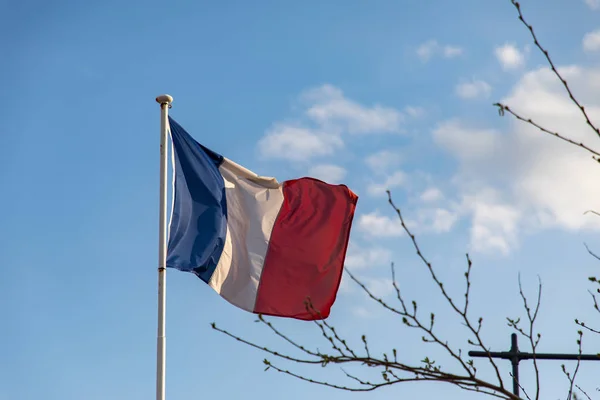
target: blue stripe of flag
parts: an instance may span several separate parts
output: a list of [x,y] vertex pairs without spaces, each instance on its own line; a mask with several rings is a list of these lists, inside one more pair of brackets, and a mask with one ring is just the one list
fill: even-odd
[[208,283],[217,265],[223,250],[227,229],[227,208],[224,181],[218,169],[223,160],[222,156],[199,144],[173,119],[169,117],[174,156],[175,179],[173,215],[171,220],[167,256],[167,267],[194,273],[205,282]]

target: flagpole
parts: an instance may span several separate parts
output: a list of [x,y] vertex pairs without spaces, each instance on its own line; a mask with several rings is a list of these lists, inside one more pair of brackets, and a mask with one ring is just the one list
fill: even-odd
[[165,338],[166,294],[166,263],[167,241],[167,164],[168,160],[167,147],[168,125],[168,110],[171,106],[173,99],[169,94],[157,96],[156,101],[160,104],[161,110],[160,145],[160,163],[159,216],[159,244],[158,267],[158,318],[157,341],[156,400],[165,400],[165,392],[166,342]]

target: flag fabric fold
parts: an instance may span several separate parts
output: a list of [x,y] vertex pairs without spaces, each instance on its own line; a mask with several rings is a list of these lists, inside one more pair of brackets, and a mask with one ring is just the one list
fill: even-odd
[[[169,228],[167,267],[193,273],[205,282],[230,303],[249,312],[305,320],[326,319],[335,300],[341,279],[353,218],[358,198],[346,185],[332,185],[313,178],[302,178],[279,183],[276,179],[260,176],[198,143],[173,119],[169,117],[173,153],[174,185],[172,212]],[[307,298],[312,306],[307,309]]]

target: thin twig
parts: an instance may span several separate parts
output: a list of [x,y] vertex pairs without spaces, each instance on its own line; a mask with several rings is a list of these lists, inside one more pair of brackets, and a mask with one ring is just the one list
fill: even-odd
[[351,278],[364,290],[369,297],[377,302],[387,309],[405,318],[409,318],[412,322],[412,324],[405,321],[405,325],[415,328],[418,328],[428,334],[431,339],[426,340],[436,343],[445,349],[452,357],[458,361],[461,365],[470,375],[474,376],[474,371],[469,366],[446,342],[441,340],[433,331],[432,328],[429,328],[423,324],[421,322],[416,316],[416,314],[407,312],[406,309],[403,311],[398,310],[390,306],[381,299],[377,297],[359,280],[349,272]]
[[536,355],[537,351],[537,347],[542,336],[538,333],[537,336],[534,332],[534,325],[537,318],[541,303],[542,283],[540,278],[538,275],[538,294],[534,312],[532,311],[522,287],[521,277],[519,273],[518,284],[519,282],[519,293],[522,300],[524,309],[525,309],[529,324],[528,325],[527,332],[519,326],[520,318],[514,319],[507,318],[508,322],[508,325],[514,329],[524,337],[527,338],[532,349],[534,370],[536,381],[536,395],[535,399],[539,400],[540,396],[540,383],[539,370]]
[[599,256],[593,252],[591,250],[585,242],[584,245],[586,248],[586,249],[590,255],[591,255],[595,258],[599,260],[600,260],[600,256]]
[[521,385],[519,381],[514,379],[515,378],[513,374],[511,373],[509,373],[514,382],[515,380],[517,385],[518,386],[525,396],[527,400],[532,400],[531,398],[523,386]]
[[600,213],[597,212],[593,210],[586,210],[588,211],[584,212],[584,215],[588,213],[592,213],[598,216],[600,216]]
[[215,323],[211,323],[211,327],[215,330],[220,332],[240,342],[252,347],[270,354],[284,359],[302,364],[322,364],[323,360],[311,360],[301,359],[276,352],[266,347],[263,347],[251,342],[246,340],[218,327],[217,327]]
[[[585,150],[589,152],[597,157],[600,157],[600,152],[594,150],[581,142],[577,142],[557,132],[552,131],[540,125],[531,119],[523,117],[514,111],[508,106],[504,104],[500,103],[495,103],[494,106],[497,106],[501,112],[501,116],[505,111],[511,114],[517,119],[533,126],[539,130],[562,140]],[[595,158],[597,160],[599,159]]]
[[[570,383],[569,390],[567,397],[567,400],[572,400],[573,394],[573,390],[575,383],[576,377],[581,363],[581,359],[582,358],[578,357],[576,366],[572,376],[569,372],[567,372],[564,364],[561,366],[564,374],[566,375]],[[583,332],[578,330],[578,337],[577,341],[578,347],[578,355],[581,356],[582,352],[582,340]]]
[[544,55],[551,69],[560,81],[566,90],[572,102],[578,107],[585,119],[588,126],[600,137],[600,129],[593,124],[584,107],[574,96],[566,80],[558,71],[548,51],[540,43],[534,31],[533,26],[527,23],[523,15],[519,2],[515,0],[510,0],[517,10],[519,19],[528,29],[533,39],[535,45]]
[[[490,355],[489,350],[484,345],[480,333],[482,318],[478,319],[478,328],[474,327],[464,311],[459,308],[449,295],[435,272],[431,263],[426,259],[419,246],[415,236],[407,226],[404,219],[400,208],[396,206],[391,196],[391,192],[387,189],[388,198],[388,202],[395,211],[404,230],[410,238],[414,248],[418,256],[427,268],[433,281],[435,282],[443,296],[454,311],[462,317],[465,325],[471,332],[475,338],[476,342],[469,340],[470,343],[479,347],[488,354],[488,359],[494,370],[499,384],[503,389],[504,385],[498,366]],[[471,260],[467,257],[468,263]],[[468,293],[466,297],[468,300]]]
[[582,389],[579,385],[575,385],[577,389],[578,389],[585,395],[588,400],[592,400],[591,398],[586,391]]

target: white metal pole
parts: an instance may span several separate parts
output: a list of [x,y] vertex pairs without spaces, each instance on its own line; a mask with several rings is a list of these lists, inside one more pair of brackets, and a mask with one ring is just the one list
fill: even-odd
[[156,400],[165,400],[165,389],[166,345],[165,336],[166,296],[166,264],[167,242],[167,167],[168,157],[167,148],[168,126],[168,110],[171,106],[173,99],[170,95],[166,95],[157,96],[156,101],[160,104],[161,110],[160,153],[160,163],[159,228],[158,282],[158,315],[157,348]]

